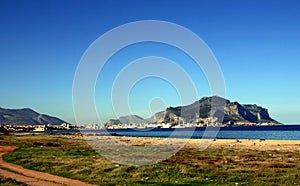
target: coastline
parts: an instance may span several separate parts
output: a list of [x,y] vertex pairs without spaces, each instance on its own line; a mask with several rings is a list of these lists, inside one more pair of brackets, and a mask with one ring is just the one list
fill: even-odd
[[5,134],[18,135],[69,135],[100,136],[113,136],[136,137],[159,138],[169,138],[192,139],[216,139],[220,140],[225,139],[256,140],[296,140],[294,141],[300,140],[300,130],[244,130],[213,130],[207,129],[208,132],[212,131],[214,133],[205,136],[205,130],[192,129],[184,128],[178,129],[150,129],[146,130],[142,129],[111,129],[107,130],[101,129],[79,130],[52,130],[41,132],[10,132]]

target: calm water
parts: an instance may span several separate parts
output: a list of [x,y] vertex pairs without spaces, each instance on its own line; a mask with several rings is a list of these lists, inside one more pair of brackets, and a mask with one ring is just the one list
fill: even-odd
[[252,127],[226,127],[222,128],[218,131],[216,128],[212,128],[205,130],[205,128],[201,128],[191,129],[187,128],[177,129],[156,129],[158,128],[152,129],[111,129],[107,131],[103,130],[85,130],[81,132],[104,134],[109,132],[111,134],[123,136],[129,136],[152,137],[165,137],[188,138],[202,138],[205,132],[209,135],[205,135],[209,138],[226,139],[257,139],[292,140],[300,140],[300,125],[286,125],[282,126]]

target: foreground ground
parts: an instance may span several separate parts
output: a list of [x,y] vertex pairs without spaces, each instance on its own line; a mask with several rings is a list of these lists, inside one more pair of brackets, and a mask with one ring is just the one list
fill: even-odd
[[25,183],[34,186],[58,186],[62,185],[81,186],[89,186],[91,185],[80,181],[61,177],[49,174],[50,173],[45,173],[32,170],[26,169],[21,166],[10,163],[3,161],[1,157],[5,154],[13,151],[18,148],[14,146],[0,146],[0,175],[5,177],[8,178],[12,178],[12,184],[17,184],[19,183],[13,181],[13,180],[17,180],[21,183]]
[[[217,140],[207,149],[203,151],[199,151],[199,146],[200,140],[190,140],[186,146],[169,159],[163,161],[152,165],[142,166],[127,166],[112,162],[95,152],[80,135],[46,135],[24,136],[0,135],[0,145],[11,146],[18,146],[18,149],[8,154],[2,155],[5,161],[21,165],[26,168],[49,173],[86,182],[91,184],[104,185],[171,185],[175,184],[188,185],[284,185],[300,185],[300,141],[272,141],[244,140],[240,141],[232,140]],[[115,137],[119,140],[123,141],[131,145],[142,146],[154,144],[159,142],[163,139],[153,138],[139,138]],[[0,177],[0,181],[8,185],[23,185],[13,180],[8,180]],[[0,171],[11,171],[11,174],[16,173],[10,168],[6,168],[1,164]]]

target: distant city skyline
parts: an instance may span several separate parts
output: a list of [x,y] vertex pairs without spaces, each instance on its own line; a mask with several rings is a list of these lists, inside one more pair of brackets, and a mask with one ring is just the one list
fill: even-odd
[[[75,123],[72,105],[72,92],[73,80],[77,66],[82,56],[91,43],[106,32],[116,27],[129,22],[145,20],[159,20],[171,22],[184,26],[198,35],[211,49],[220,65],[224,77],[226,88],[226,98],[244,104],[255,104],[268,108],[271,117],[282,123],[300,123],[300,87],[296,85],[300,82],[299,70],[300,54],[300,2],[296,0],[281,1],[255,0],[240,1],[236,0],[188,1],[105,1],[39,1],[1,0],[0,5],[0,42],[0,81],[1,85],[0,98],[0,107],[9,108],[18,108],[29,107],[39,112],[55,116],[71,123]],[[103,122],[114,117],[110,97],[111,87],[119,71],[135,59],[147,56],[160,56],[174,61],[186,71],[194,82],[200,98],[204,96],[211,96],[210,88],[206,78],[190,57],[181,51],[173,47],[157,43],[146,42],[132,45],[121,50],[109,60],[99,75],[95,90],[95,99],[97,108]],[[180,98],[175,88],[161,79],[153,77],[141,80],[133,88],[129,96],[130,105],[133,113],[146,118],[158,110],[168,106],[180,106]],[[154,101],[157,105],[150,105]]]

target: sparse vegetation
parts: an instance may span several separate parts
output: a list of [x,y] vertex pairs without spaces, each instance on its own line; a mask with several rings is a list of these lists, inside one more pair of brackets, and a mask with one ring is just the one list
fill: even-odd
[[[36,136],[1,136],[0,145],[16,145],[21,147],[17,150],[4,156],[5,161],[12,162],[23,166],[27,168],[76,179],[95,184],[102,185],[114,185],[118,184],[139,185],[204,185],[235,185],[236,182],[239,185],[296,185],[300,184],[300,156],[299,151],[292,152],[286,151],[272,151],[242,150],[226,148],[209,148],[204,151],[199,151],[195,148],[187,146],[172,157],[162,162],[153,165],[145,166],[132,166],[118,165],[106,159],[92,150],[82,138],[72,136],[54,135],[40,135]],[[38,144],[60,144],[53,146],[35,145]]]
[[26,186],[26,184],[18,182],[16,180],[9,178],[7,178],[0,176],[0,185],[3,186]]

